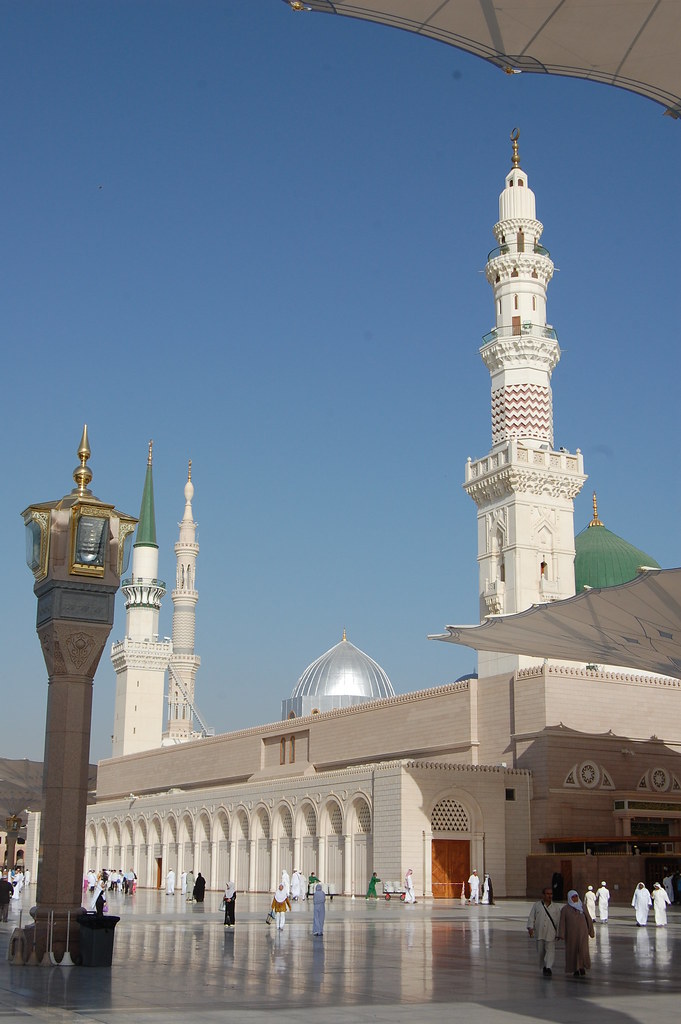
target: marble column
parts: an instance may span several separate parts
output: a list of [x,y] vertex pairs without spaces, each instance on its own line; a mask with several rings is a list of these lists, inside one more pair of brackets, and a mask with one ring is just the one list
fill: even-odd
[[256,886],[256,868],[257,846],[256,840],[252,839],[249,839],[249,867],[248,890],[250,892],[255,892]]
[[352,835],[345,834],[344,839],[344,855],[343,859],[344,869],[344,873],[343,890],[345,895],[351,895],[352,887]]
[[[62,934],[68,914],[75,918],[80,912],[88,784],[93,678],[111,629],[110,623],[62,621],[46,614],[37,629],[48,673],[48,690],[43,783],[43,803],[37,895],[37,913],[36,944],[39,957],[44,947],[42,923],[54,912],[54,952],[63,952]],[[60,604],[59,596],[46,587],[39,599],[39,613]],[[110,593],[113,614],[113,589]]]

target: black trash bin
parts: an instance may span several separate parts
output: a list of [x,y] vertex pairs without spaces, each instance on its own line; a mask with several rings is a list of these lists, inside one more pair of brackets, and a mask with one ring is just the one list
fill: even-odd
[[111,915],[81,914],[78,919],[80,927],[80,955],[83,966],[100,967],[100,966],[109,967],[112,965],[115,927],[121,918]]

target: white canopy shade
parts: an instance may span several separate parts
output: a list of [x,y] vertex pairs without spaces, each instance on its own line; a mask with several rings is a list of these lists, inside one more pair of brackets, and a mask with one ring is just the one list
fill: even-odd
[[312,11],[354,17],[400,28],[439,40],[486,59],[508,73],[531,72],[582,78],[614,85],[641,94],[663,105],[672,116],[681,117],[681,15],[679,0],[555,0],[507,0],[502,5],[488,0],[374,0],[370,3],[340,0],[283,0],[295,11]]
[[520,613],[504,616],[490,616],[479,626],[447,626],[447,633],[428,638],[460,644],[479,650],[599,664],[614,665],[681,678],[681,568],[665,570],[646,569],[634,580],[623,585],[586,591],[572,598],[534,606]]

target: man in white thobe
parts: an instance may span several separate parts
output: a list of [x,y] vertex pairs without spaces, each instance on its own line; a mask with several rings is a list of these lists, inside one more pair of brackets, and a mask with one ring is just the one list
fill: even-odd
[[674,901],[673,878],[673,875],[670,873],[663,878],[663,885],[671,903],[675,902]]
[[632,906],[635,910],[637,925],[642,927],[647,925],[647,922],[649,910],[652,905],[652,901],[650,893],[645,886],[643,882],[639,882],[632,898]]
[[553,902],[552,887],[546,887],[543,892],[542,898],[532,906],[527,922],[527,929],[531,938],[535,938],[540,965],[544,976],[551,976],[555,957],[555,948],[561,911],[561,907]]
[[656,926],[663,927],[667,925],[667,920],[666,905],[670,903],[668,895],[666,891],[660,884],[656,882],[653,889],[652,898]]
[[478,875],[477,870],[474,870],[468,880],[468,884],[470,888],[470,904],[476,903],[476,906],[479,902],[480,882]]
[[186,896],[187,890],[187,872],[182,870],[181,875],[181,894]]
[[301,895],[302,884],[302,877],[298,871],[294,870],[291,877],[291,897],[294,901],[298,901]]
[[170,869],[167,874],[166,895],[175,895],[175,873],[173,869]]
[[602,881],[600,886],[596,892],[596,896],[598,913],[601,925],[607,923],[608,919],[608,906],[610,899],[610,894],[605,881]]

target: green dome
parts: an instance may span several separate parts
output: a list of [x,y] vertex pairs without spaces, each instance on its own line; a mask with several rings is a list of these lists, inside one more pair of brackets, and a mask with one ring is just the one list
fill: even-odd
[[633,580],[637,575],[638,568],[642,566],[660,568],[658,562],[650,556],[610,531],[598,519],[595,496],[594,494],[594,517],[587,527],[575,537],[575,588],[577,594],[581,593],[584,587],[601,588],[622,584]]

